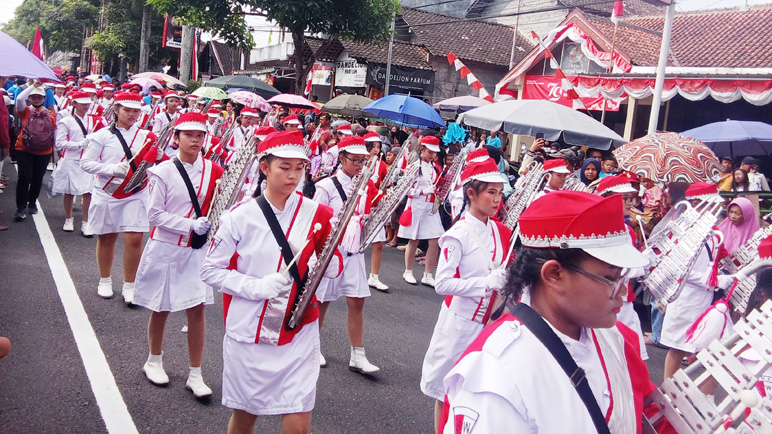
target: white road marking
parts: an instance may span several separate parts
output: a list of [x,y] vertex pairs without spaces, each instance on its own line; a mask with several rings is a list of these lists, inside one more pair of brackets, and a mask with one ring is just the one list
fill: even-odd
[[102,417],[106,425],[108,433],[134,434],[138,431],[119,390],[114,377],[81,301],[76,290],[75,285],[64,261],[60,250],[51,231],[44,213],[38,201],[39,213],[32,216],[43,247],[64,309]]

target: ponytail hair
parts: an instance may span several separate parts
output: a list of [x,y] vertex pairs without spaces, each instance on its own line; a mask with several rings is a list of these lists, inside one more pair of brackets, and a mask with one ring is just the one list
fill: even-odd
[[338,158],[334,167],[333,168],[332,172],[330,173],[331,177],[336,172],[339,167],[341,163],[341,158],[347,158],[349,154],[349,152],[345,151],[340,151],[338,155]]
[[452,221],[451,226],[455,224],[458,221],[470,204],[470,200],[467,191],[470,187],[475,193],[477,195],[484,191],[488,188],[489,184],[488,182],[481,181],[477,180],[473,180],[468,182],[462,186],[463,194],[463,203],[458,213]]

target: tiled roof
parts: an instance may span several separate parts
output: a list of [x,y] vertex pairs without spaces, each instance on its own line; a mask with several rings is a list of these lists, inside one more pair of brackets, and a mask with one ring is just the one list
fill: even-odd
[[[491,64],[509,66],[514,32],[512,27],[481,21],[461,21],[457,18],[445,15],[431,13],[411,8],[403,8],[401,15],[403,20],[410,26],[411,30],[432,55],[444,57],[449,52],[453,52],[459,59]],[[519,33],[517,42],[519,46],[525,48],[525,51],[515,50],[515,63],[523,58],[534,45]],[[454,21],[446,24],[414,26],[420,24]]]
[[[380,43],[365,43],[342,40],[337,40],[328,46],[322,54],[317,51],[322,47],[323,40],[315,37],[306,37],[307,48],[304,54],[307,58],[312,50],[317,53],[317,61],[336,61],[343,50],[346,50],[349,56],[363,62],[386,64],[388,57],[388,40]],[[408,43],[395,40],[392,52],[392,64],[406,67],[424,69],[433,69],[428,62],[428,53],[426,49],[418,45]]]
[[[746,10],[738,8],[679,13],[675,15],[671,44],[671,54],[668,65],[687,67],[718,67],[751,68],[772,67],[772,5],[755,5]],[[625,17],[616,36],[619,49],[633,58],[633,63],[646,66],[656,66],[661,42],[661,34],[664,23],[664,15],[651,17]],[[592,24],[607,37],[611,40],[613,33],[613,25],[606,20],[592,19]]]

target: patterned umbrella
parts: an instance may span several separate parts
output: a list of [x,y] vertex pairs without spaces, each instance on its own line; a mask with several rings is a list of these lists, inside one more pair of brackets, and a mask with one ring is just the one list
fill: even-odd
[[143,73],[135,74],[131,78],[150,78],[159,82],[165,82],[174,84],[179,85],[185,85],[180,80],[170,75],[159,72],[148,71]]
[[271,105],[262,97],[252,92],[246,91],[236,91],[228,94],[228,98],[232,101],[237,103],[242,104],[247,107],[258,109],[264,112],[269,112],[271,109]]
[[657,181],[668,182],[678,181],[683,182],[713,182],[713,178],[720,174],[721,168],[718,158],[705,144],[692,138],[684,137],[676,133],[654,133],[630,142],[613,151],[620,168]]
[[306,109],[319,110],[320,106],[312,102],[300,95],[284,93],[271,97],[268,101],[268,103],[299,109]]
[[192,94],[196,96],[210,99],[215,100],[222,100],[230,97],[221,89],[212,87],[201,87],[192,93]]

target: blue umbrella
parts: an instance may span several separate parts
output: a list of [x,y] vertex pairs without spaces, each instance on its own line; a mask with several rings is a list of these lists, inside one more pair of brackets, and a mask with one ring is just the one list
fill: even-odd
[[228,88],[230,89],[226,89],[226,93],[228,94],[239,91],[247,91],[247,89],[243,88]]
[[395,94],[386,96],[375,101],[362,108],[377,117],[390,120],[396,124],[410,127],[419,128],[436,127],[441,128],[445,127],[445,123],[435,109],[421,100],[411,96]]
[[736,152],[743,156],[772,154],[772,125],[761,122],[728,120],[709,124],[682,132],[681,135],[694,138],[703,142],[719,156],[729,156],[733,158]]
[[0,31],[0,59],[6,59],[0,63],[0,76],[11,77],[15,76],[18,77],[48,79],[58,83],[60,80],[52,70],[12,37]]

